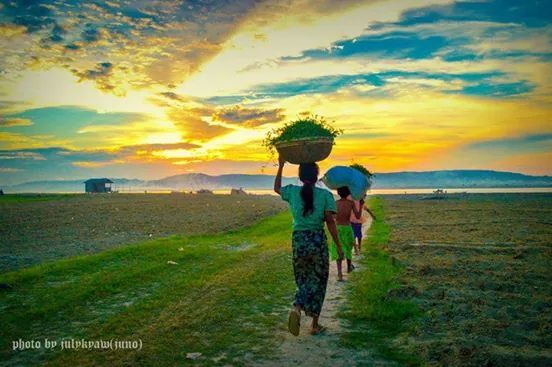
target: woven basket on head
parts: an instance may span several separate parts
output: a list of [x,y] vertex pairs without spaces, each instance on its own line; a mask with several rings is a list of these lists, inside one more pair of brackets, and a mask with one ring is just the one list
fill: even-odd
[[280,155],[288,162],[294,164],[309,163],[321,161],[328,157],[331,152],[333,145],[333,138],[303,138],[290,141],[276,143],[275,146]]

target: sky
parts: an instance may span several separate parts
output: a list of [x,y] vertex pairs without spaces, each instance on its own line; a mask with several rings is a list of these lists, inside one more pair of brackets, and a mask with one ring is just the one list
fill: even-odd
[[[260,143],[267,132],[308,112],[324,116],[332,125],[343,130],[329,158],[320,163],[322,171],[334,165],[362,164],[374,172],[419,171],[450,169],[489,169],[537,175],[552,175],[552,1],[477,0],[471,1],[420,0],[402,1],[380,0],[357,1],[307,0],[263,1],[73,1],[1,0],[0,11],[0,186],[35,180],[77,179],[95,177],[155,179],[183,173],[227,174],[231,173],[270,174],[275,172],[275,160]],[[297,166],[287,165],[285,175],[296,175]]]

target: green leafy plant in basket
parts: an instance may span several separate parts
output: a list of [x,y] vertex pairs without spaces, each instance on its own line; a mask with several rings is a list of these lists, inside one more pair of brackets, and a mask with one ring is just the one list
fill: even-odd
[[373,176],[374,176],[368,169],[361,165],[357,163],[353,163],[355,164],[350,165],[350,167],[355,169],[359,171],[369,178],[370,178]]
[[344,132],[328,124],[325,118],[317,115],[312,114],[305,117],[300,118],[268,132],[262,144],[273,154],[275,154],[276,146],[281,143],[299,140],[306,140],[320,138],[333,139]]
[[356,163],[355,163],[348,166],[354,169],[355,169],[363,174],[367,177],[369,185],[369,187],[371,187],[373,183],[374,174],[370,172],[367,168],[360,164]]

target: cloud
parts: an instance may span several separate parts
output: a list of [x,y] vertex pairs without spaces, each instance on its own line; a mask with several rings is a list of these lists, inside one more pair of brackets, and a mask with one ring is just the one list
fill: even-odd
[[245,108],[238,106],[228,108],[223,108],[216,111],[212,116],[214,120],[230,124],[234,124],[245,127],[254,127],[269,123],[281,122],[285,117],[282,109],[273,109],[267,110],[252,108]]
[[0,173],[11,173],[23,171],[22,169],[14,168],[0,167]]
[[96,168],[103,167],[114,164],[119,163],[124,163],[124,161],[117,160],[119,161],[108,161],[100,162],[80,161],[76,161],[71,163],[73,166],[85,168]]
[[[110,150],[103,149],[87,150],[76,150],[59,147],[28,149],[0,150],[0,174],[6,174],[0,177],[0,184],[8,184],[37,179],[51,180],[56,179],[73,179],[98,175],[110,177],[125,177],[129,178],[135,175],[151,179],[153,177],[164,177],[171,174],[179,173],[180,169],[174,164],[174,160],[155,153],[161,152],[165,149],[173,150],[177,149],[184,150],[192,150],[197,149],[197,145],[183,142],[172,144],[148,144],[128,146]],[[119,170],[124,169],[124,174]]]
[[28,126],[33,125],[33,123],[30,119],[18,118],[6,118],[0,117],[0,127],[4,127],[23,126]]
[[106,36],[105,32],[100,29],[96,28],[91,24],[90,23],[85,26],[85,28],[81,34],[83,40],[87,43],[92,43],[98,41]]
[[473,149],[492,150],[496,152],[497,150],[504,151],[512,151],[512,150],[520,152],[536,151],[540,151],[544,152],[552,150],[552,133],[548,133],[546,134],[536,134],[526,135],[510,138],[495,139],[470,143],[464,147],[468,149]]
[[33,33],[53,25],[57,24],[52,11],[50,7],[43,3],[32,1],[14,1],[12,2],[4,2],[1,9],[4,14],[12,18],[13,24],[24,26],[29,33]]
[[103,63],[98,63],[95,68],[91,70],[87,70],[81,74],[77,74],[80,76],[84,79],[95,79],[99,77],[104,77],[110,74],[113,68],[113,64],[109,62],[101,62]]
[[401,58],[416,59],[430,58],[438,51],[451,43],[445,37],[439,36],[431,36],[425,37],[413,33],[401,31],[382,34],[360,36],[349,40],[335,42],[328,47],[323,49],[315,49],[303,51],[300,56],[290,56],[281,58],[280,61],[312,60],[313,59],[335,59],[355,57],[365,57],[369,55],[376,57]]
[[51,34],[49,38],[50,41],[56,43],[62,42],[64,39],[64,35],[68,32],[65,28],[58,24],[55,24],[53,28],[52,29]]
[[29,150],[3,151],[0,150],[0,160],[22,160],[20,159],[27,160],[27,159],[34,160],[47,160],[43,155],[36,151]]
[[[36,148],[47,147],[53,145],[69,145],[70,141],[68,140],[57,138],[49,134],[32,134],[34,135],[0,131],[0,149],[15,149]],[[31,128],[35,125],[27,127],[15,126],[9,128],[13,130],[20,128]]]
[[194,144],[187,142],[180,142],[178,143],[154,144],[144,144],[125,146],[121,147],[117,150],[117,154],[124,156],[134,155],[137,156],[152,156],[154,152],[162,151],[167,150],[192,150],[200,148],[200,145]]
[[492,21],[504,23],[514,23],[523,25],[527,27],[540,27],[548,25],[550,20],[549,14],[552,10],[552,7],[549,2],[541,1],[534,1],[520,2],[516,0],[500,0],[498,1],[456,1],[450,4],[442,5],[437,5],[408,10],[402,14],[401,19],[396,23],[405,26],[409,26],[424,23],[433,23],[445,20],[464,21],[474,19],[485,21]]
[[308,79],[300,79],[289,82],[257,85],[245,94],[230,96],[217,96],[205,99],[211,103],[220,104],[231,102],[239,103],[245,101],[281,98],[310,94],[330,94],[345,90],[353,91],[360,95],[370,95],[391,96],[406,90],[404,86],[409,86],[412,91],[421,88],[430,89],[444,93],[454,93],[498,98],[518,96],[532,91],[535,87],[532,83],[525,81],[510,82],[507,74],[499,71],[472,73],[413,72],[397,70],[391,70],[382,72],[345,75],[329,75]]
[[190,99],[183,96],[173,92],[167,91],[169,92],[164,92],[160,93],[161,96],[178,102],[184,102],[189,100]]
[[232,131],[232,129],[219,125],[212,124],[204,121],[211,116],[212,111],[205,109],[194,109],[188,110],[175,108],[168,111],[168,117],[173,123],[182,133],[186,138],[192,141],[206,141],[218,136],[224,135]]
[[[196,2],[123,2],[119,3],[103,2],[55,2],[40,0],[6,2],[0,9],[3,28],[16,29],[21,26],[25,33],[11,32],[14,42],[6,47],[6,57],[0,61],[0,69],[14,74],[32,66],[36,69],[47,69],[57,65],[74,72],[81,77],[93,78],[103,91],[123,95],[130,90],[165,86],[183,81],[198,69],[200,65],[221,50],[225,40],[237,29],[243,20],[254,7],[254,1]],[[116,66],[110,73],[101,67],[90,67],[104,58]]]
[[[10,127],[10,136],[5,135],[3,140],[0,134],[0,141],[5,140],[14,144],[18,147],[25,147],[24,143],[30,143],[29,147],[50,146],[54,145],[72,149],[79,149],[113,147],[146,142],[150,135],[168,131],[166,127],[161,123],[153,120],[152,116],[143,113],[125,112],[108,112],[102,113],[93,109],[74,106],[60,106],[28,109],[15,113],[4,115],[4,119],[19,119],[30,120],[34,124],[25,126],[15,125]],[[16,148],[13,144],[9,148]]]
[[[381,170],[432,167],[441,156],[445,166],[455,152],[466,159],[455,162],[474,165],[480,152],[504,151],[504,158],[543,143],[510,141],[519,137],[545,134],[550,123],[552,26],[545,20],[549,6],[541,2],[423,0],[407,1],[313,1],[293,0],[284,2],[229,1],[225,2],[69,2],[33,1],[10,2],[0,10],[0,48],[5,51],[0,61],[1,116],[12,121],[10,127],[0,125],[0,148],[7,149],[58,147],[61,153],[39,152],[47,161],[5,159],[1,162],[18,162],[24,173],[49,169],[59,175],[80,172],[116,172],[114,167],[140,166],[140,172],[174,171],[173,163],[180,162],[179,169],[201,169],[201,162],[218,160],[260,162],[270,159],[259,143],[270,124],[303,111],[313,111],[336,121],[336,126],[346,129],[327,164],[346,163],[353,158]],[[489,148],[458,149],[475,142],[489,142]],[[49,162],[53,164],[33,168],[24,164]],[[506,152],[508,144],[520,149]],[[17,119],[33,121],[25,126]]]
[[106,91],[111,91],[115,89],[114,85],[110,83],[110,78],[114,71],[114,67],[112,63],[108,62],[102,62],[97,64],[96,64],[95,68],[87,70],[80,71],[73,69],[74,74],[79,77],[79,81],[90,80],[94,80],[99,88],[100,89]]
[[[192,172],[203,173],[212,175],[233,174],[237,172],[245,174],[272,174],[272,168],[267,166],[267,162],[262,160],[258,161],[254,160],[239,160],[215,158],[210,160],[190,161],[183,160],[179,162],[177,161],[180,170],[184,172]],[[296,172],[291,173],[296,175]]]
[[518,81],[520,82],[508,83],[498,83],[480,82],[474,85],[464,87],[461,90],[462,93],[472,95],[477,95],[487,97],[497,97],[518,96],[529,92],[535,88],[532,84],[525,81]]

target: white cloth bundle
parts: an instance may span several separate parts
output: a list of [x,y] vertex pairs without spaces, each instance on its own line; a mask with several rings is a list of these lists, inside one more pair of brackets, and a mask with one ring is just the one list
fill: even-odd
[[354,200],[358,200],[363,199],[371,185],[371,181],[361,172],[353,168],[345,166],[335,166],[328,170],[321,179],[328,188],[332,189],[336,189],[340,187],[347,186],[349,189]]

